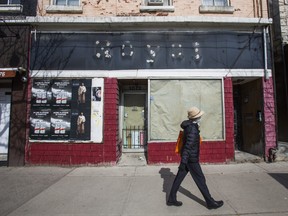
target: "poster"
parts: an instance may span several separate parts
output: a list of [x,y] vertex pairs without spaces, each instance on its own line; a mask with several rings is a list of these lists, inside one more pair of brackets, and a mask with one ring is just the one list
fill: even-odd
[[90,124],[90,109],[88,110],[76,110],[76,109],[72,111],[71,116],[71,139],[76,140],[90,140],[90,129],[91,131]]
[[90,140],[94,142],[102,142],[103,138],[103,98],[104,78],[95,78],[93,79],[53,79],[49,80],[45,79],[34,79],[32,87],[30,129],[30,139],[43,140]]
[[70,115],[71,111],[70,109],[53,109],[51,113],[51,139],[55,140],[62,139],[70,139],[70,131],[71,125],[70,121],[71,117]]
[[30,138],[35,139],[50,139],[50,125],[51,125],[50,121],[51,113],[51,109],[43,109],[35,108],[37,109],[32,109],[30,119]]
[[72,87],[71,80],[53,80],[52,89],[51,87],[52,97],[52,101],[51,105],[54,107],[70,107],[70,105],[72,97]]
[[89,140],[91,139],[90,135],[91,131],[90,123],[91,109],[91,79],[76,79],[72,81],[72,93],[71,116],[71,139],[76,140]]
[[103,78],[99,78],[97,79],[92,79],[92,93],[91,112],[91,140],[95,142],[102,142],[103,138],[103,94],[104,80]]
[[52,95],[51,88],[52,85],[51,80],[41,79],[39,80],[33,80],[32,91],[31,103],[32,107],[46,107],[46,108],[51,106]]

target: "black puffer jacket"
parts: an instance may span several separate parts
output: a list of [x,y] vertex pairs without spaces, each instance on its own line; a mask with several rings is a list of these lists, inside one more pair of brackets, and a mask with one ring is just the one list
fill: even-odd
[[187,164],[189,162],[199,162],[200,146],[200,134],[199,127],[197,123],[193,122],[193,120],[186,120],[181,123],[181,127],[184,131],[183,142],[183,146],[181,154],[181,162],[185,164]]

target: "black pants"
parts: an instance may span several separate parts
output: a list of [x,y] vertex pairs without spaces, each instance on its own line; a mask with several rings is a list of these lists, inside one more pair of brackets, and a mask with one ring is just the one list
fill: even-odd
[[169,197],[169,201],[176,201],[177,199],[176,194],[182,182],[189,171],[192,177],[200,191],[204,198],[207,204],[208,204],[214,201],[209,192],[209,190],[206,184],[206,180],[199,163],[188,163],[185,168],[184,170],[179,169],[177,174],[174,180]]

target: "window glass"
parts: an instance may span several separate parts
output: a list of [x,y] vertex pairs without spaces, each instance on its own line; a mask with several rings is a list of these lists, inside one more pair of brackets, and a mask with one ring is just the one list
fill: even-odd
[[228,6],[227,0],[203,0],[203,5],[210,6]]
[[9,0],[9,3],[12,4],[20,4],[21,2],[21,0]]
[[170,0],[146,0],[146,5],[151,6],[167,6],[171,5]]
[[15,4],[20,4],[21,0],[0,0],[0,4],[6,4],[4,5]]
[[79,6],[79,0],[55,0],[55,5],[62,5],[75,6]]
[[79,6],[79,0],[68,0],[68,5],[75,6]]
[[55,5],[66,5],[66,0],[55,0]]
[[187,119],[187,111],[191,106],[196,106],[205,112],[201,122],[201,136],[207,140],[219,140],[224,139],[223,107],[222,96],[222,80],[151,80],[150,85],[150,140],[167,140],[171,141],[176,139],[180,129],[180,125],[182,121]]
[[203,5],[209,6],[213,6],[213,0],[203,0]]
[[215,7],[216,6],[228,6],[227,3],[227,1],[225,0],[214,0]]

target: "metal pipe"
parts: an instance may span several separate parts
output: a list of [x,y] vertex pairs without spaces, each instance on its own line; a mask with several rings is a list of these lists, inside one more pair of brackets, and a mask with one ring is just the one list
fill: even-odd
[[264,75],[265,81],[269,80],[269,76],[267,66],[267,42],[266,38],[267,34],[267,30],[265,29],[268,27],[263,27],[263,38],[264,54]]

